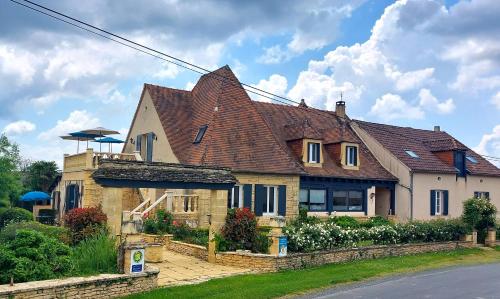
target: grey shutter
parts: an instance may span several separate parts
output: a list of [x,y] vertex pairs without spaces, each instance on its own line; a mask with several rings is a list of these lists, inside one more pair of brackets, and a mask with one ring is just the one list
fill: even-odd
[[435,209],[436,211],[435,202],[435,196],[436,198],[435,190],[431,190],[430,193],[430,215],[435,215]]
[[152,161],[153,153],[153,139],[154,133],[148,133],[147,136],[147,146],[146,151],[147,149],[146,161],[150,162]]
[[448,215],[448,210],[449,202],[448,197],[449,199],[448,192],[446,189],[444,192],[443,190],[443,215]]
[[267,194],[266,193],[266,189],[263,185],[259,184],[255,184],[255,204],[254,209],[256,216],[262,216],[263,212],[263,203],[265,202]]
[[278,215],[283,216],[287,215],[286,214],[286,185],[279,185],[278,188]]
[[245,184],[243,187],[243,207],[251,209],[252,193],[252,185],[250,184]]
[[136,138],[136,151],[140,152],[141,151],[141,147],[142,135],[137,135]]

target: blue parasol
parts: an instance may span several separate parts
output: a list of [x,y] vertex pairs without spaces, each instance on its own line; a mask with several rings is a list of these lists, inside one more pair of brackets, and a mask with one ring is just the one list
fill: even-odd
[[21,201],[29,202],[30,201],[46,200],[50,200],[52,198],[47,193],[39,191],[32,191],[25,194],[21,197]]
[[112,144],[115,143],[124,143],[124,141],[111,137],[105,137],[92,141],[94,142],[103,143],[107,143],[109,144],[109,148],[110,154],[112,151]]

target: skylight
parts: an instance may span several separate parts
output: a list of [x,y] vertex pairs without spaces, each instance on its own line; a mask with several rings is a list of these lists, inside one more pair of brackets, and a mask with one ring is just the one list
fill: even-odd
[[466,159],[471,162],[475,164],[479,163],[478,162],[474,157],[470,156],[466,156]]
[[405,151],[410,157],[415,158],[421,158],[413,151],[409,150],[405,150]]
[[206,131],[208,127],[208,125],[205,125],[200,127],[198,132],[193,142],[194,143],[196,144],[201,142]]

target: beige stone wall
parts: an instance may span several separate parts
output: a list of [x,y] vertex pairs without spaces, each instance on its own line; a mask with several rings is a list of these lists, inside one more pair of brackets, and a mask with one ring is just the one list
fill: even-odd
[[165,245],[165,248],[172,251],[185,255],[192,256],[202,260],[207,260],[208,258],[208,252],[207,248],[203,246],[185,243],[178,241],[169,240]]
[[[133,138],[135,143],[136,136],[140,134],[146,134],[152,132],[157,136],[157,140],[153,140],[153,161],[175,163],[179,163],[172,150],[157,113],[150,95],[146,90],[137,109],[136,115],[132,123],[129,134],[128,139],[124,145],[123,152],[126,153],[133,153],[135,150],[135,144],[130,144],[130,138]],[[145,148],[146,145],[144,141],[141,148]]]
[[399,256],[429,252],[448,251],[460,248],[468,248],[472,247],[472,242],[445,242],[441,243],[425,243],[384,246],[372,246],[360,248],[346,249],[342,249],[320,252],[295,254],[291,254],[285,257],[279,257],[262,254],[258,254],[234,252],[224,252],[216,254],[216,263],[223,265],[244,268],[249,268],[254,270],[271,272],[292,269],[297,269],[328,264],[345,262],[364,259],[371,259],[392,256]]
[[[466,178],[456,177],[455,175],[431,174],[416,173],[414,176],[414,219],[431,219],[440,217],[455,218],[461,216],[463,205],[463,201],[469,198],[473,197],[475,191],[489,192],[490,196],[491,202],[495,204],[498,210],[500,210],[500,178],[493,177],[475,176],[468,175]],[[430,190],[448,190],[449,194],[449,210],[448,216],[430,216]],[[496,216],[500,218],[500,211]]]
[[113,274],[103,274],[98,276],[88,277],[78,277],[66,279],[39,281],[15,284],[14,286],[4,285],[0,286],[0,299],[21,298],[39,299],[54,298],[88,298],[94,299],[122,297],[130,294],[148,291],[154,289],[158,286],[158,269],[148,268],[144,273],[135,275]]

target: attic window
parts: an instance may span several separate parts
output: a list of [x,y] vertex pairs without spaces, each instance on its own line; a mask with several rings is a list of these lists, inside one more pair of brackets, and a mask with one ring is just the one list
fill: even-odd
[[477,164],[478,162],[474,157],[470,156],[466,156],[466,159],[472,163]]
[[208,125],[205,125],[200,127],[198,132],[193,142],[195,144],[199,143],[201,142],[206,131],[208,127]]
[[405,150],[405,151],[410,157],[414,158],[418,159],[416,158],[421,158],[413,151],[409,150]]

